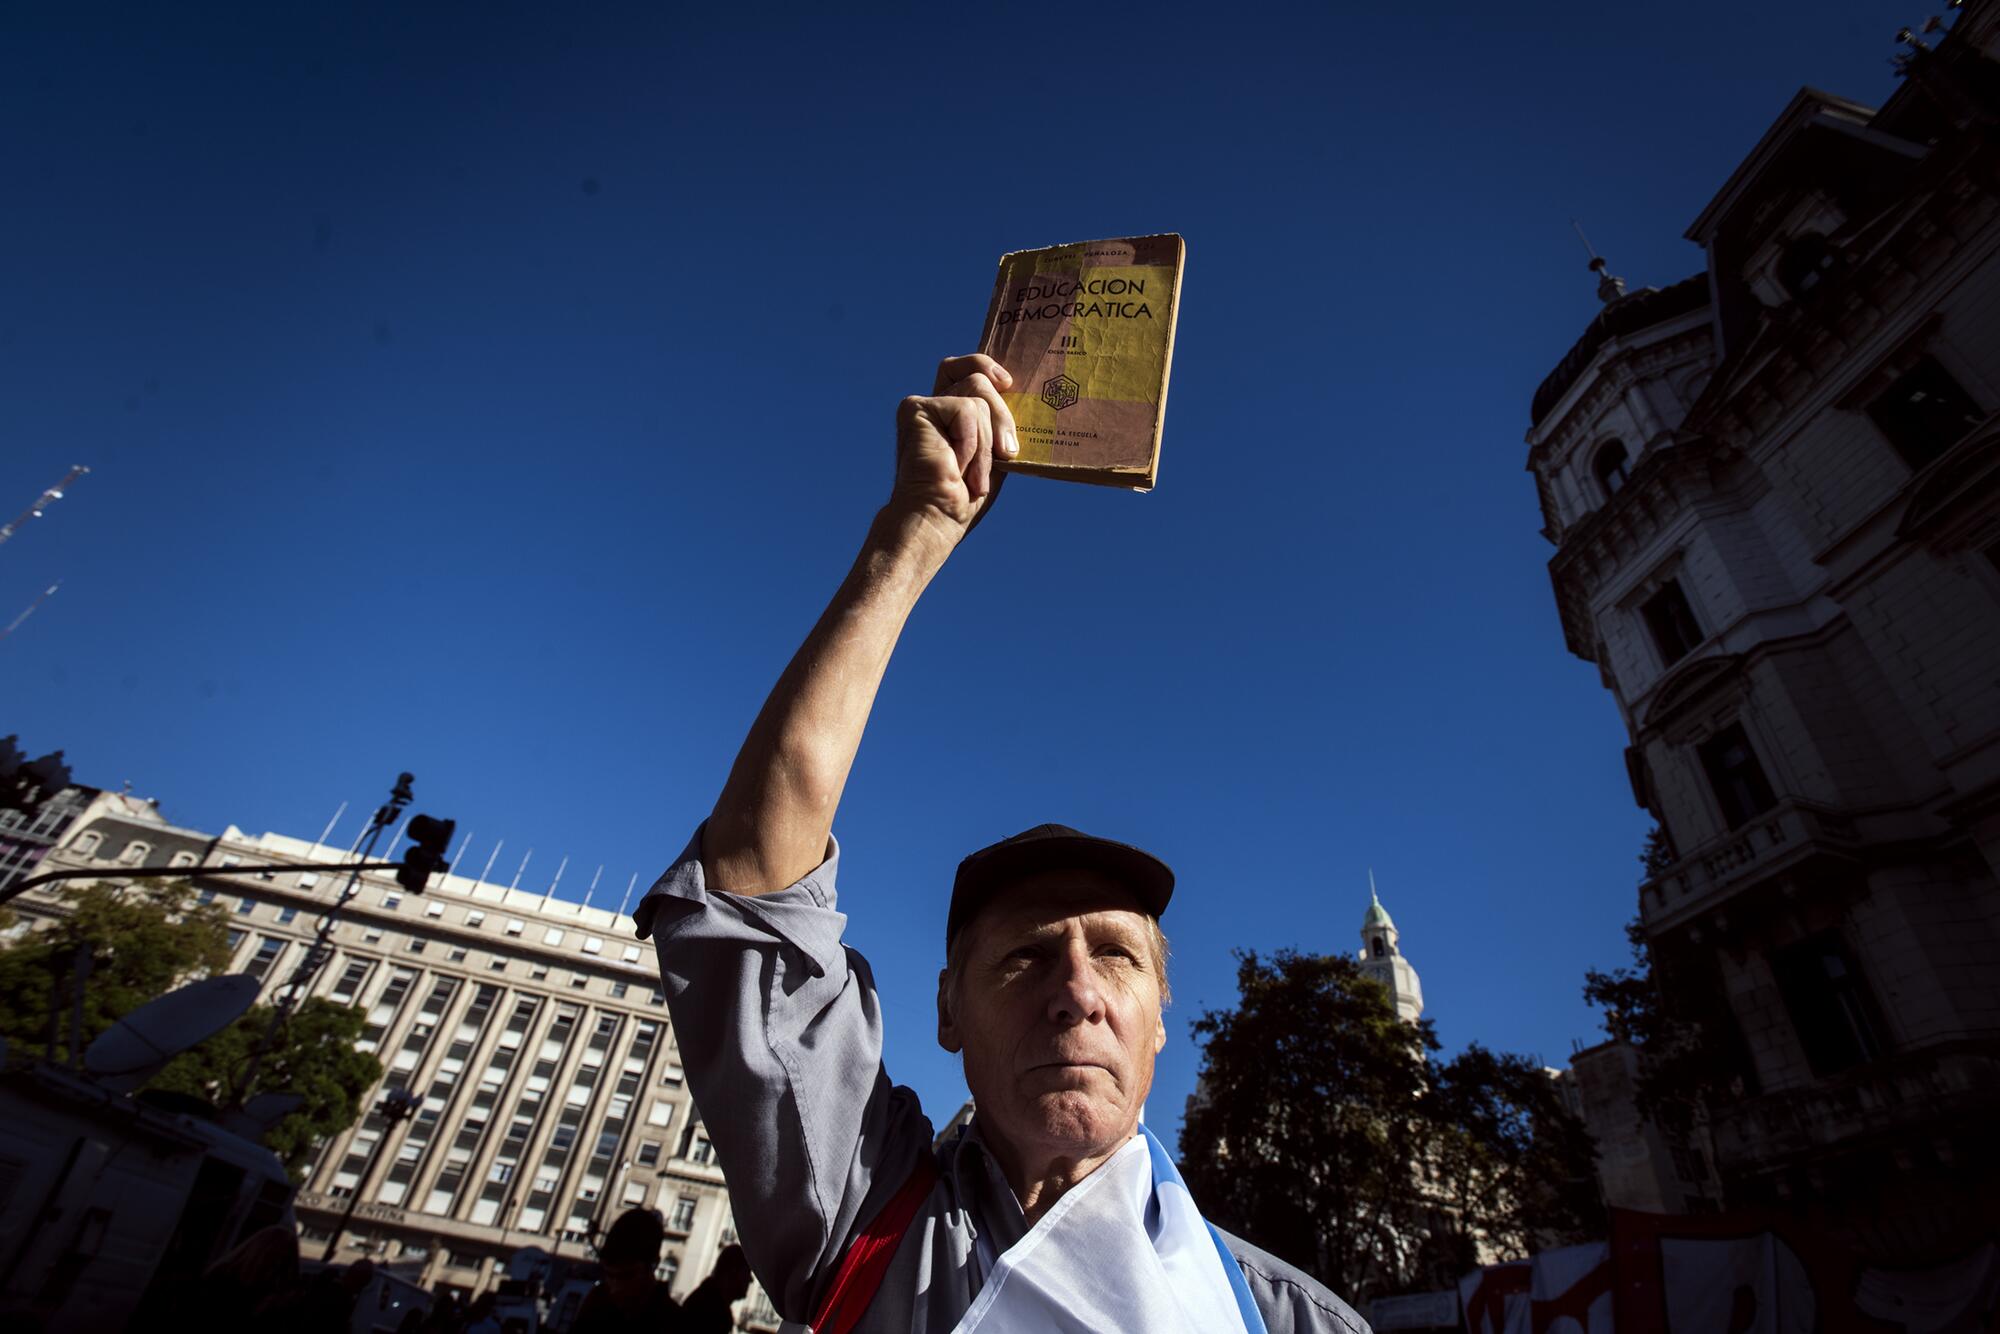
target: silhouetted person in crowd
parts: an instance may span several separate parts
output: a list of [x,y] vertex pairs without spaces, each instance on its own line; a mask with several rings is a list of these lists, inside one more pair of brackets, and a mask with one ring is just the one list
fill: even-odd
[[250,1235],[210,1266],[203,1276],[199,1297],[203,1326],[219,1334],[258,1328],[255,1316],[262,1305],[294,1290],[299,1284],[300,1258],[296,1231],[283,1225],[272,1225]]
[[681,1323],[677,1328],[680,1334],[726,1334],[735,1326],[731,1307],[747,1295],[752,1279],[752,1272],[740,1245],[732,1244],[721,1251],[711,1272],[681,1304]]
[[664,1227],[656,1211],[636,1208],[626,1211],[613,1223],[599,1252],[601,1276],[580,1307],[569,1334],[639,1334],[658,1334],[679,1329],[680,1308],[669,1294],[668,1285],[655,1277],[664,1238]]
[[464,1314],[457,1293],[449,1291],[435,1292],[423,1328],[431,1334],[458,1334],[464,1321]]
[[486,1292],[475,1299],[465,1314],[464,1322],[462,1326],[463,1334],[500,1334],[500,1322],[494,1314],[497,1298],[494,1292]]
[[264,1303],[257,1311],[253,1327],[262,1330],[278,1330],[285,1334],[345,1334],[351,1324],[357,1295],[373,1281],[374,1262],[364,1259],[346,1266],[327,1266],[288,1291]]

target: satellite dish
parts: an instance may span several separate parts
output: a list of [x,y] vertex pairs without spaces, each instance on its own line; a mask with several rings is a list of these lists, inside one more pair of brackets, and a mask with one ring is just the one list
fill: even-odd
[[305,1101],[302,1095],[290,1092],[271,1092],[257,1095],[248,1100],[241,1110],[224,1113],[221,1119],[223,1125],[233,1133],[258,1141],[280,1121],[302,1107]]
[[130,1092],[145,1084],[175,1056],[225,1028],[254,1004],[260,988],[257,980],[239,973],[197,981],[160,997],[117,1021],[94,1041],[84,1054],[84,1068],[98,1086],[113,1092]]

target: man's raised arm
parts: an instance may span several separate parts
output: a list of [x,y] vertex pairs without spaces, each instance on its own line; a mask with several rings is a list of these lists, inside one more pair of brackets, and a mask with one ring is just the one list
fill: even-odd
[[988,356],[970,354],[941,362],[932,397],[907,397],[898,408],[895,482],[889,502],[877,513],[857,559],[835,596],[776,684],[748,734],[704,831],[701,864],[709,888],[745,895],[775,893],[803,877],[824,859],[836,809],[891,653],[915,603],[959,542],[990,506],[1004,476],[992,464],[1018,454],[1014,423],[999,390],[1011,387],[1010,375]]

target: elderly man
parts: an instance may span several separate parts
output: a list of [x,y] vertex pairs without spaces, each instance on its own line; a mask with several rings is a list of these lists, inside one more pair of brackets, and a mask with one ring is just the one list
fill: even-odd
[[1366,1334],[1352,1310],[1303,1273],[1205,1224],[1164,1150],[1138,1122],[1165,1035],[1166,945],[1158,920],[1174,884],[1167,866],[1137,848],[1046,825],[967,856],[953,886],[937,1000],[939,1043],[961,1056],[977,1111],[968,1129],[939,1147],[912,1091],[891,1085],[881,1064],[881,1009],[868,964],[842,944],[832,820],[891,652],[920,595],[991,503],[1016,444],[1005,369],[982,355],[943,361],[932,396],[905,398],[898,411],[895,483],[849,574],[762,708],[709,819],[636,911],[639,935],[653,935],[688,1078],[728,1177],[737,1226],[752,1265],[781,1314],[828,1334],[1024,1334],[1028,1331],[1135,1334],[1320,1331]]

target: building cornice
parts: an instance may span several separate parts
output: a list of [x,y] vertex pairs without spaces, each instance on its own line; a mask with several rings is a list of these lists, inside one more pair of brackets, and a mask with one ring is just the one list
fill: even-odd
[[1866,378],[1875,370],[1874,360],[1857,357],[1861,348],[1906,314],[1914,298],[1957,259],[1978,256],[1996,241],[1978,242],[2000,212],[2000,150],[1975,141],[1937,149],[1919,168],[1920,178],[1899,204],[1867,222],[1839,247],[1847,261],[1810,304],[1793,301],[1758,312],[1756,329],[1739,348],[1727,352],[1686,420],[1685,428],[1715,435],[1745,447],[1783,434],[1777,429],[1786,418],[1803,420],[1823,402],[1847,398],[1851,385],[1829,383],[1829,377]]

